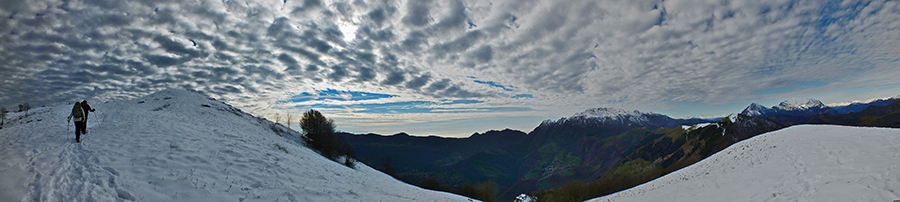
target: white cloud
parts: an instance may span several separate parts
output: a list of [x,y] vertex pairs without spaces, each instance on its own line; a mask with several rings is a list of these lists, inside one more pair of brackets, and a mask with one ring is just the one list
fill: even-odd
[[[694,1],[657,1],[531,0],[484,1],[474,0],[434,1],[238,1],[45,1],[8,1],[0,5],[0,72],[0,101],[9,107],[23,101],[50,105],[83,99],[122,99],[147,94],[165,87],[187,87],[205,91],[254,112],[268,114],[275,108],[283,108],[290,95],[324,89],[334,89],[398,95],[398,98],[376,102],[438,101],[442,99],[478,99],[484,107],[528,107],[537,116],[564,116],[591,107],[617,107],[651,110],[671,109],[681,102],[719,104],[815,95],[843,89],[898,83],[900,61],[900,5],[893,1]],[[472,113],[434,113],[442,116],[405,114],[391,115],[388,120],[403,122],[470,118]],[[354,124],[385,115],[350,113],[346,110],[333,110],[340,117],[356,117]],[[797,83],[819,83],[823,85],[766,94],[765,90],[790,88]],[[473,82],[472,78],[514,88],[510,89]],[[478,116],[505,116],[510,112],[489,112]],[[532,95],[527,99],[510,98],[518,94]]]

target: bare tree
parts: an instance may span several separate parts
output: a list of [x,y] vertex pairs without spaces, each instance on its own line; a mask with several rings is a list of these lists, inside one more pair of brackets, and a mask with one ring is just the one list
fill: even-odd
[[275,123],[278,124],[279,122],[281,117],[279,113],[276,112],[275,115]]
[[287,112],[286,119],[287,119],[286,122],[289,129],[291,127],[291,123],[292,117],[290,113],[291,112]]
[[29,116],[28,115],[27,111],[31,108],[29,103],[25,102],[27,103],[20,104],[19,107],[19,112],[25,112],[25,117]]

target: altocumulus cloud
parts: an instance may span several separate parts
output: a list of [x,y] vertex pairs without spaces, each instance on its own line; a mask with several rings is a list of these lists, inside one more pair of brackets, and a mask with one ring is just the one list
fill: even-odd
[[[717,1],[608,1],[604,0],[536,1],[501,0],[399,1],[384,0],[180,1],[37,0],[33,1],[2,1],[0,10],[0,103],[9,107],[21,102],[56,104],[85,99],[109,100],[135,97],[166,88],[189,88],[204,91],[254,112],[266,114],[271,109],[318,106],[330,110],[337,119],[350,120],[385,118],[383,124],[420,122],[424,119],[449,119],[482,116],[520,115],[563,116],[585,108],[604,106],[659,110],[677,107],[674,103],[695,102],[718,104],[809,95],[864,86],[896,84],[900,75],[900,5],[895,1]],[[323,92],[364,93],[377,96],[372,99],[335,99],[303,98]],[[428,110],[395,110],[388,116],[373,107],[403,108],[404,102],[412,106],[429,105]],[[467,104],[440,105],[448,100],[478,100]]]

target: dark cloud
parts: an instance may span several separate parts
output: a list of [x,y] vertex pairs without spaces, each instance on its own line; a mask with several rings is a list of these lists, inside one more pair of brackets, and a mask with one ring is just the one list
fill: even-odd
[[257,76],[263,79],[282,79],[285,75],[279,71],[276,70],[267,65],[243,65],[242,68],[246,74]]
[[449,97],[464,98],[485,97],[487,97],[483,94],[474,92],[463,89],[459,86],[458,85],[454,85],[444,90],[439,93],[440,96]]
[[376,76],[377,75],[375,70],[373,68],[363,67],[359,67],[359,73],[357,77],[358,81],[362,81],[362,82],[374,80]]
[[94,69],[98,72],[105,73],[113,75],[122,76],[133,76],[137,75],[138,71],[131,71],[125,68],[125,67],[118,64],[102,64],[92,68]]
[[154,42],[155,41],[165,50],[170,53],[176,54],[188,58],[193,58],[200,57],[201,53],[199,50],[187,48],[186,44],[177,41],[167,37],[161,35],[154,38]]
[[[323,39],[324,38],[326,39],[325,40],[339,44],[343,42],[344,34],[337,27],[333,27],[334,25],[331,27],[326,28],[322,30]],[[321,51],[318,47],[322,45],[317,44],[315,45],[310,45],[318,48],[315,48],[321,52],[327,52],[327,50]],[[320,40],[310,40],[311,43],[318,41],[322,41]],[[331,48],[330,44],[329,46],[329,50]]]
[[290,68],[298,66],[298,61],[291,56],[285,53],[281,53],[283,54],[278,54],[280,55],[276,58],[280,61],[286,66],[287,66]]
[[368,38],[374,41],[385,42],[392,41],[395,37],[393,31],[391,30],[386,29],[382,30],[373,30],[369,27],[361,27],[358,32],[365,34]]
[[422,75],[414,78],[408,82],[407,83],[407,88],[416,89],[418,89],[423,86],[427,84],[431,77],[432,76],[428,74],[424,74]]
[[369,64],[374,64],[377,62],[376,59],[377,55],[374,55],[376,54],[365,52],[359,51],[357,52],[356,53],[356,58],[361,61],[365,62]]
[[156,66],[159,67],[167,67],[180,64],[182,63],[181,58],[164,55],[147,54],[143,56],[145,60],[151,64]]
[[[268,36],[277,38],[294,37],[298,36],[294,29],[290,23],[290,19],[286,17],[281,17],[276,19],[268,28],[266,33]],[[227,33],[233,37],[239,37],[241,34],[235,31],[231,31]]]
[[448,2],[450,3],[449,10],[450,14],[441,19],[438,23],[432,26],[430,32],[437,34],[445,32],[449,30],[463,30],[468,27],[466,23],[468,19],[466,12],[466,6],[462,1],[458,0],[452,0]]
[[310,60],[310,63],[318,65],[325,66],[325,62],[321,61],[320,59],[321,55],[317,53],[308,50],[302,47],[298,46],[294,46],[287,43],[280,43],[276,45],[285,50],[293,52],[299,54],[309,60]]
[[295,7],[291,13],[303,13],[323,6],[323,3],[319,0],[304,0],[302,5],[300,6]]
[[450,79],[446,79],[446,78],[439,81],[433,82],[430,85],[427,89],[430,92],[434,92],[445,89],[450,85]]
[[468,49],[472,46],[478,43],[479,40],[483,38],[484,34],[479,30],[475,30],[469,32],[454,40],[443,44],[437,45],[432,49],[438,53],[438,55],[442,55],[448,53],[453,53],[460,52],[464,51]]
[[329,79],[333,80],[334,81],[341,81],[343,78],[348,76],[349,75],[348,71],[345,66],[339,65],[335,65],[331,67],[332,71],[332,73],[328,75]]
[[372,20],[375,24],[379,25],[379,27],[382,25],[387,18],[387,14],[388,15],[384,9],[378,8],[371,11],[367,14],[367,17]]
[[221,86],[213,87],[212,90],[213,90],[212,93],[220,95],[233,94],[240,93],[242,92],[240,88],[235,87],[235,86],[228,85],[226,86]]
[[479,62],[490,62],[493,56],[493,50],[491,46],[485,45],[486,46],[482,46],[479,48],[474,50],[472,54],[475,59]]
[[430,0],[420,0],[422,1],[407,2],[407,15],[403,17],[403,22],[409,25],[420,27],[428,24],[431,21],[430,12],[432,1]]
[[421,46],[427,44],[427,36],[424,32],[420,31],[411,31],[401,43],[401,45],[405,50],[410,51],[416,51],[422,48],[421,47]]
[[314,72],[319,70],[319,67],[317,65],[313,64],[309,64],[306,69],[306,71],[310,72]]
[[348,17],[352,17],[352,11],[354,11],[354,7],[350,4],[345,2],[335,2],[330,5],[331,6],[341,15]]
[[387,77],[383,82],[382,80],[382,84],[387,85],[396,85],[401,83],[406,80],[405,79],[404,72],[397,70],[395,70],[388,73]]

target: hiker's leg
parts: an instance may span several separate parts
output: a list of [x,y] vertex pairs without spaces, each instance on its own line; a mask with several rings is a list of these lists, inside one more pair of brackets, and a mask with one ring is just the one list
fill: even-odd
[[86,128],[87,122],[85,121],[83,122],[82,123],[81,132],[82,134],[86,134]]
[[75,129],[76,138],[76,142],[80,142],[80,137],[82,133],[84,125],[83,122],[75,122],[76,130]]

